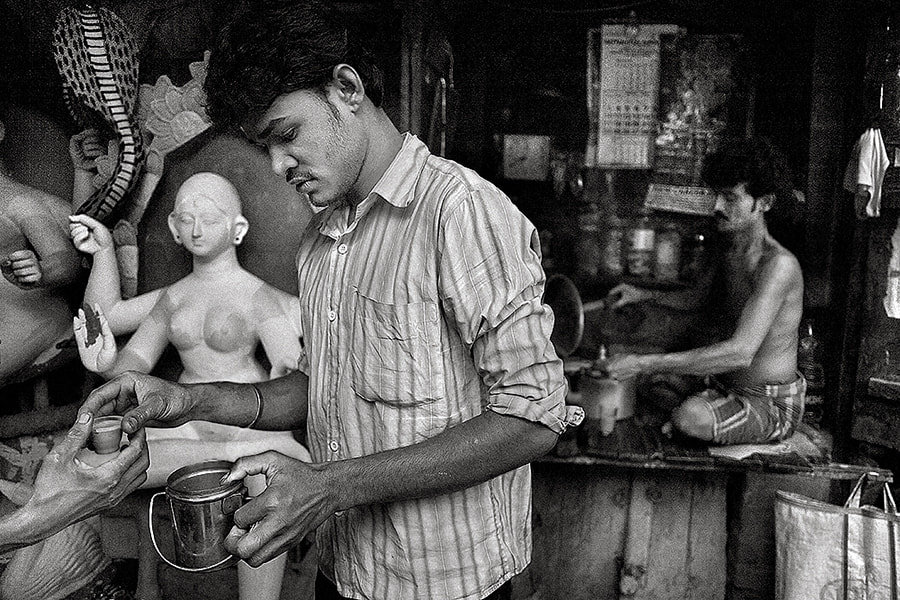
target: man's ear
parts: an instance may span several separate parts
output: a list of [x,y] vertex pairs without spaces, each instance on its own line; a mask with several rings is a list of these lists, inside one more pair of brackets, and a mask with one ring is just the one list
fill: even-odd
[[766,212],[771,209],[775,201],[776,197],[774,193],[762,195],[759,199],[759,204],[760,202],[762,212]]
[[235,245],[239,245],[249,229],[249,221],[242,215],[238,215],[235,220],[234,227],[234,241]]
[[345,63],[337,64],[333,69],[333,83],[339,96],[350,105],[351,109],[355,111],[362,102],[365,97],[365,88],[359,75],[353,67]]
[[176,227],[176,217],[174,211],[168,215],[167,223],[168,221],[168,226],[175,242],[180,245],[182,241]]

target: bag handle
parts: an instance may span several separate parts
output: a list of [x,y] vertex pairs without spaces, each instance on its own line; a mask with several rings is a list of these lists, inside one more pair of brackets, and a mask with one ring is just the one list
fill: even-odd
[[[870,478],[874,480],[881,477],[880,473],[872,471],[861,474],[854,487],[844,504],[844,508],[851,508],[858,509],[860,506],[863,489]],[[897,506],[888,482],[884,481],[882,485],[883,508],[886,513],[897,514]]]

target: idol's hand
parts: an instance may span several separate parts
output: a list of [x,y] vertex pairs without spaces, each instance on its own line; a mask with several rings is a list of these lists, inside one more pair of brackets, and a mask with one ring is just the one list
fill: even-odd
[[128,434],[137,431],[147,425],[169,427],[182,424],[190,419],[189,415],[193,405],[190,395],[184,386],[135,371],[128,371],[116,377],[93,391],[80,408],[79,413],[89,412],[96,416],[114,414],[123,415],[123,431]]
[[114,244],[112,235],[107,227],[95,219],[85,214],[69,215],[69,229],[70,235],[77,250],[86,254],[93,255],[102,250],[114,251]]
[[115,339],[107,320],[100,306],[95,304],[93,308],[87,305],[79,309],[77,316],[73,318],[73,328],[81,361],[84,367],[90,371],[97,373],[102,373],[112,368],[115,364],[118,352]]
[[32,250],[25,249],[12,252],[0,263],[0,270],[2,270],[3,276],[11,283],[22,289],[32,289],[38,287],[42,281],[43,275],[39,259]]
[[69,142],[69,152],[74,168],[87,171],[97,170],[95,160],[104,154],[105,148],[96,129],[88,128],[72,136]]
[[225,540],[225,548],[242,558],[250,565],[256,567],[282,553],[315,529],[338,509],[326,479],[325,472],[315,465],[294,459],[274,451],[264,453],[239,459],[232,468],[225,481],[237,481],[249,475],[265,474],[267,488],[263,493],[252,499],[234,514],[234,526]]

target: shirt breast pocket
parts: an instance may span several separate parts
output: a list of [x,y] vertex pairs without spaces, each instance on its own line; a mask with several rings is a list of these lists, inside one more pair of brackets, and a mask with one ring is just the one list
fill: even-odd
[[365,399],[398,406],[413,406],[430,403],[443,398],[443,371],[439,347],[439,333],[436,303],[427,302],[392,304],[378,301],[357,292],[351,327],[350,359],[348,367],[351,387],[356,395]]

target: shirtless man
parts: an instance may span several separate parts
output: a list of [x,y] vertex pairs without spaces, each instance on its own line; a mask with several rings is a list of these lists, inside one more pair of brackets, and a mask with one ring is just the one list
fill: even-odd
[[[614,356],[606,366],[611,377],[624,378],[643,372],[709,376],[706,390],[689,397],[672,412],[671,426],[685,435],[719,444],[755,443],[782,440],[791,434],[803,414],[806,383],[797,370],[798,325],[803,312],[803,278],[797,258],[770,236],[763,216],[772,207],[778,187],[779,161],[773,149],[760,139],[726,143],[706,158],[702,177],[716,192],[715,216],[721,239],[720,274],[724,283],[723,304],[718,309],[717,341],[709,345],[681,352]],[[631,287],[618,287],[616,306],[648,298]]]

